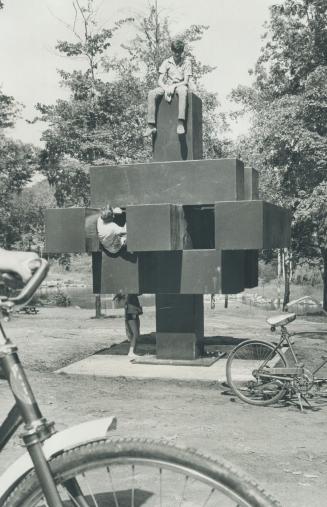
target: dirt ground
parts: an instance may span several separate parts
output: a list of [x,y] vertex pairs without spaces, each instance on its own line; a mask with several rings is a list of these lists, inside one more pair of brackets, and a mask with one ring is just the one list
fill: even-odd
[[[101,349],[124,340],[124,322],[121,310],[115,310],[105,319],[93,319],[94,311],[75,308],[42,308],[37,315],[18,315],[5,325],[8,334],[19,347],[21,360],[25,366],[41,407],[48,419],[56,421],[58,430],[86,420],[107,415],[117,415],[118,427],[115,433],[124,436],[146,436],[150,438],[164,438],[174,443],[193,447],[215,456],[222,456],[252,476],[285,506],[325,506],[327,497],[327,403],[316,405],[320,410],[301,413],[296,406],[282,404],[269,407],[256,407],[245,404],[232,397],[223,385],[216,383],[135,380],[122,377],[111,379],[94,376],[73,376],[54,373],[58,368],[85,357]],[[221,335],[237,338],[255,337],[273,339],[265,320],[269,313],[234,302],[226,310],[221,301],[213,311],[207,306],[205,312],[205,336]],[[327,351],[327,318],[299,318],[289,327],[300,332],[299,338],[295,338],[299,354],[311,363]],[[14,439],[0,456],[0,472],[12,461],[22,453],[18,438]],[[0,420],[4,417],[13,401],[5,382],[0,380]],[[154,308],[145,308],[141,329],[145,334],[154,330]]]

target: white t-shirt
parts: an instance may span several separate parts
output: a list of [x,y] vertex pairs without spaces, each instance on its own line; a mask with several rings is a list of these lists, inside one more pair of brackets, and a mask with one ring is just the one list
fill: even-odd
[[97,229],[99,240],[103,247],[111,253],[115,254],[119,252],[122,247],[126,244],[126,224],[122,227],[114,222],[105,223],[100,216],[97,222]]

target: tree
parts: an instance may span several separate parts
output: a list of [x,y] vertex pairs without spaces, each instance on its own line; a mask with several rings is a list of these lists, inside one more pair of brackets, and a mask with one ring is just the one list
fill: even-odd
[[86,63],[86,69],[69,72],[59,71],[63,86],[70,90],[70,97],[66,100],[57,100],[56,104],[50,106],[38,104],[37,108],[41,115],[41,119],[49,125],[41,137],[47,145],[41,154],[41,165],[51,184],[55,185],[58,205],[87,204],[89,179],[86,165],[104,163],[115,164],[142,159],[144,152],[144,141],[141,133],[139,117],[142,117],[142,105],[134,79],[125,80],[120,77],[112,82],[105,82],[100,79],[101,60],[111,45],[111,39],[122,24],[129,22],[129,19],[117,21],[112,28],[99,29],[95,20],[94,0],[89,0],[85,7],[77,0],[73,0],[75,19],[71,28],[74,36],[74,42],[58,41],[57,48],[60,53],[69,57],[83,57]]
[[[33,146],[9,139],[6,134],[6,129],[13,127],[21,106],[15,101],[14,97],[5,94],[0,88],[0,178],[0,245],[9,248],[12,244],[12,240],[11,233],[14,229],[12,223],[12,202],[13,196],[17,195],[24,187],[26,183],[30,181],[32,174],[35,169],[36,157],[36,151]],[[0,0],[0,10],[4,8],[4,3]]]
[[[112,40],[116,32],[122,25],[133,22],[130,18],[118,21],[110,28],[100,29],[96,23],[94,1],[89,0],[84,8],[79,1],[73,0],[75,11],[75,18],[71,28],[74,38],[74,42],[58,41],[57,48],[60,53],[69,57],[84,58],[86,68],[69,72],[60,71],[61,82],[70,92],[70,97],[66,100],[59,100],[52,106],[38,104],[37,109],[48,126],[42,137],[46,146],[41,155],[41,166],[50,183],[55,185],[56,190],[55,194],[59,205],[87,204],[88,186],[87,164],[99,164],[104,163],[115,164],[145,161],[151,159],[151,145],[142,135],[146,122],[146,97],[148,89],[156,83],[158,68],[164,58],[169,54],[171,37],[168,18],[160,16],[155,5],[150,4],[148,13],[137,18],[134,23],[136,32],[135,38],[123,46],[127,52],[123,58],[113,58],[110,52]],[[201,89],[205,113],[204,141],[207,156],[220,156],[223,149],[222,143],[218,140],[218,131],[222,128],[226,131],[226,122],[222,115],[217,112],[218,102],[216,96]],[[192,55],[192,44],[201,39],[207,28],[201,25],[192,25],[180,35],[187,41],[187,51]],[[211,71],[211,67],[203,65],[192,56],[194,64],[194,79],[198,83],[205,74]],[[101,73],[107,71],[109,80],[104,82]]]
[[[308,195],[304,192],[295,212],[295,217],[296,225],[299,230],[297,235],[298,241],[298,250],[304,253],[308,259],[314,259],[319,258],[323,260],[320,264],[324,286],[327,287],[327,180],[324,180]],[[323,302],[323,308],[327,309],[327,291],[324,289]]]
[[45,210],[51,207],[56,207],[56,201],[53,191],[46,180],[42,181],[24,189],[20,192],[12,196],[10,207],[10,220],[7,227],[7,236],[8,242],[16,248],[24,250],[37,249],[43,248],[45,240],[44,236]]
[[24,187],[31,179],[33,173],[36,169],[37,157],[37,150],[31,145],[26,144],[6,138],[4,135],[0,135],[0,150],[1,154],[0,163],[0,219],[1,241],[2,246],[7,248],[11,247],[14,240],[12,233],[13,229],[12,218],[12,201],[15,196],[21,192]]
[[31,145],[10,139],[6,135],[6,129],[13,127],[19,110],[19,106],[15,101],[13,97],[5,94],[0,90],[0,178],[0,244],[5,247],[9,248],[12,244],[11,236],[10,232],[12,229],[11,223],[12,199],[15,194],[19,193],[30,180],[36,167],[36,149]]
[[15,117],[18,110],[17,106],[12,96],[5,95],[0,88],[0,131],[7,128],[12,127],[14,124]]
[[[309,213],[305,216],[296,210],[311,205],[318,189],[324,187],[327,171],[327,34],[326,26],[327,14],[327,3],[322,0],[284,0],[282,4],[272,6],[270,19],[265,36],[265,44],[254,71],[254,84],[250,87],[238,87],[231,96],[242,106],[241,112],[248,111],[252,113],[253,123],[250,136],[239,144],[238,149],[248,161],[260,170],[261,189],[264,196],[275,202],[290,208],[292,213],[293,236],[292,249],[295,260],[304,255],[319,255],[322,268],[325,264],[324,249],[320,248],[313,250],[304,246],[303,241],[304,237],[308,240],[316,234],[321,237],[317,229],[322,222],[314,222],[313,215]],[[303,226],[310,229],[311,233],[302,236]],[[324,300],[326,306],[326,277],[324,273]]]

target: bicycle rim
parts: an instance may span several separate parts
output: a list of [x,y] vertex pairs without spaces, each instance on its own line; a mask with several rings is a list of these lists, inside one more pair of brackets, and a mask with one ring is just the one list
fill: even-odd
[[274,348],[271,344],[259,341],[251,340],[240,344],[232,351],[227,361],[226,370],[227,382],[237,396],[245,402],[255,405],[269,405],[274,403],[283,397],[286,392],[286,387],[284,381],[260,376],[260,372],[264,366],[266,371],[274,367],[287,367],[285,359],[279,351],[274,352]]
[[[86,444],[63,454],[51,460],[50,465],[57,483],[64,507],[138,507],[214,507],[244,506],[263,507],[280,505],[249,479],[234,470],[229,464],[203,456],[197,452],[174,447],[166,442],[158,442],[134,439],[113,439]],[[47,507],[33,471],[16,488],[5,502],[3,507]],[[83,493],[83,502],[79,503],[62,484],[75,477]]]

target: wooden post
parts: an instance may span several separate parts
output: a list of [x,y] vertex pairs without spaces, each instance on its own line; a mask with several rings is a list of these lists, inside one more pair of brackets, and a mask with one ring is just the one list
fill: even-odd
[[101,306],[101,298],[100,294],[96,294],[95,297],[95,318],[100,318],[102,317]]

